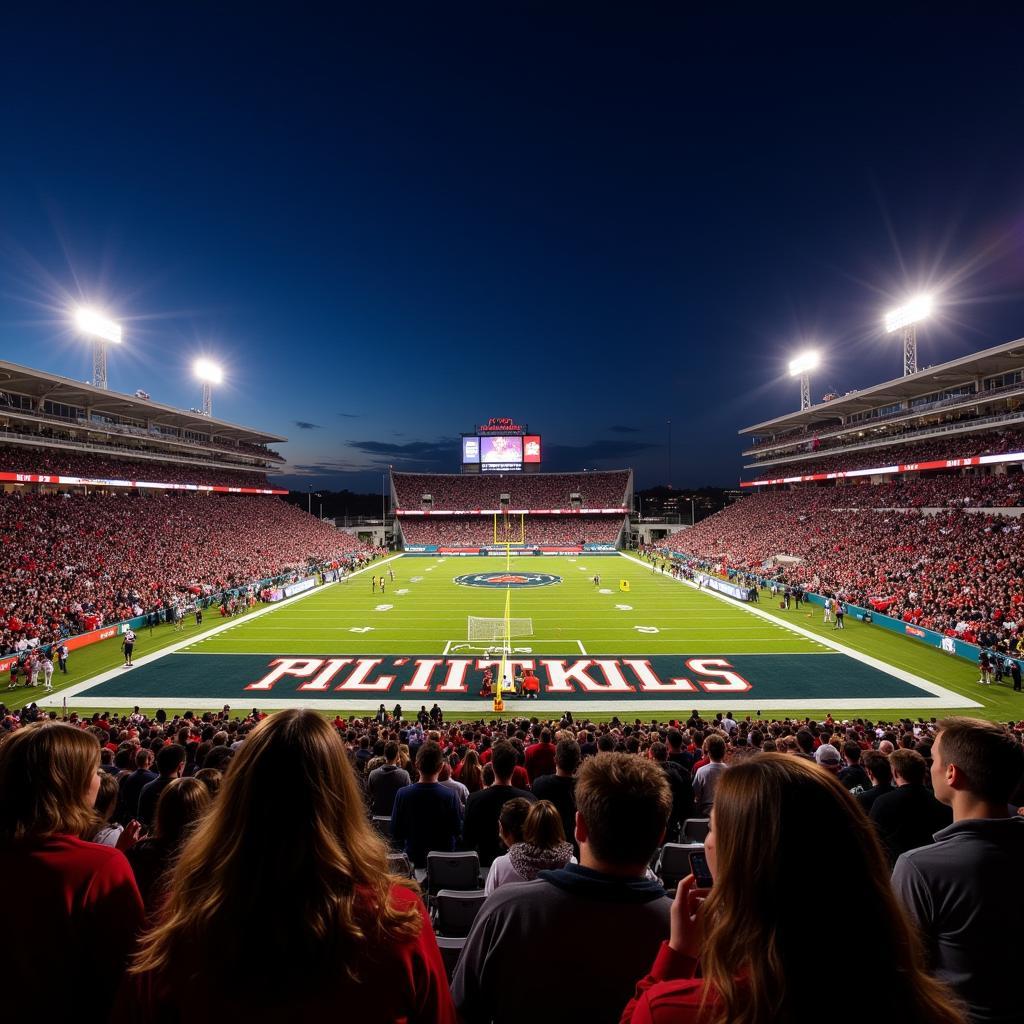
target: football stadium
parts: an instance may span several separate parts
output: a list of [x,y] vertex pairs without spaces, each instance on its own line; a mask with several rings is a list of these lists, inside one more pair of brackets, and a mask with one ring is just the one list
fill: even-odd
[[1019,45],[1021,16],[704,16],[566,11],[414,8],[273,11],[69,10],[24,34],[12,22],[3,67],[10,94],[0,208],[0,952],[5,1021],[144,1024],[358,1020],[359,1024],[734,1024],[1022,1024],[1019,929],[1024,915],[1024,342]]

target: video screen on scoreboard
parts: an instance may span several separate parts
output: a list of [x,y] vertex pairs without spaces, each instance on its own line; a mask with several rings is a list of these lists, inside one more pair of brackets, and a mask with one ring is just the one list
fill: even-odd
[[521,469],[523,460],[523,436],[497,435],[480,437],[480,461],[482,470],[499,471],[513,471]]
[[480,460],[480,438],[476,436],[463,436],[462,441],[462,460],[463,464],[478,464]]
[[538,435],[525,435],[523,438],[523,462],[529,464],[539,464],[541,461],[541,437]]

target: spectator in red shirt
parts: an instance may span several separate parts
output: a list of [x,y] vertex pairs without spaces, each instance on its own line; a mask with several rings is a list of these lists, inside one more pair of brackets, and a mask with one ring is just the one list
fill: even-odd
[[[455,1015],[443,964],[426,910],[412,883],[389,874],[385,845],[371,829],[355,776],[338,733],[313,710],[290,709],[267,718],[250,733],[231,762],[214,805],[185,844],[171,876],[168,899],[145,937],[115,1014],[117,1021],[188,1020],[193,1024],[223,1021],[228,1015],[255,1024],[282,1020],[335,1019],[341,1006],[345,1019],[454,1023]],[[225,986],[225,980],[260,964],[268,966],[252,986]]]
[[549,729],[545,728],[540,731],[539,741],[527,747],[525,751],[525,768],[531,785],[537,777],[544,775],[555,774],[555,763],[556,745],[551,742],[551,733]]
[[[748,1024],[817,1020],[821,1015],[820,981],[836,966],[837,944],[822,941],[820,930],[807,924],[806,904],[820,892],[852,911],[843,917],[841,946],[857,950],[858,970],[886,995],[886,1015],[905,1024],[965,1024],[949,989],[926,974],[922,944],[893,895],[885,855],[856,802],[837,779],[803,759],[768,752],[733,766],[721,777],[705,849],[714,884],[710,892],[697,890],[692,874],[680,882],[672,912],[670,936],[622,1015],[622,1023],[720,1024],[741,1019]],[[861,1019],[861,1007],[838,1015],[845,1021]],[[822,836],[842,837],[823,854]],[[872,915],[858,914],[852,908],[873,907]]]
[[[50,1020],[105,1021],[143,916],[142,903],[128,864],[121,850],[85,841],[81,837],[94,832],[99,821],[92,810],[99,787],[99,747],[95,736],[66,724],[48,723],[25,727],[0,743],[0,876],[18,881],[4,888],[4,926],[0,931],[0,958],[13,982],[5,987],[3,1002],[5,1020],[28,1020],[44,1015]],[[137,838],[137,827],[128,836]]]

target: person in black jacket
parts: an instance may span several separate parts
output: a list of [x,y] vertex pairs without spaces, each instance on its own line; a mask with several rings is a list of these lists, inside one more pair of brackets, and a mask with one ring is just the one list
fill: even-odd
[[666,837],[668,841],[676,841],[679,834],[679,829],[683,822],[694,816],[695,804],[691,776],[677,764],[668,759],[668,749],[664,743],[656,742],[651,747],[651,757],[661,768],[665,775],[672,793],[672,807],[668,823]]
[[838,776],[845,788],[852,791],[857,789],[864,790],[870,788],[871,783],[861,763],[862,752],[859,744],[853,741],[848,741],[844,744],[843,751],[845,766],[839,770]]
[[856,795],[856,799],[866,813],[869,814],[875,801],[886,794],[893,792],[895,788],[892,784],[891,777],[891,770],[888,756],[878,751],[872,750],[864,753],[861,759],[861,765],[868,777],[871,784],[865,791]]
[[556,747],[555,759],[556,773],[539,776],[533,782],[532,789],[537,800],[548,800],[555,806],[560,815],[566,840],[573,844],[574,852],[578,854],[578,846],[574,840],[576,806],[575,795],[576,775],[581,759],[581,751],[577,741],[570,739],[560,739]]
[[881,840],[893,862],[903,853],[932,843],[934,834],[952,823],[952,813],[950,808],[941,804],[924,784],[927,768],[924,758],[914,750],[900,749],[891,754],[890,764],[896,789],[876,800],[871,809],[870,816],[878,831]]
[[496,857],[506,852],[498,832],[498,825],[501,809],[508,800],[520,797],[532,803],[538,799],[532,792],[511,786],[511,780],[516,764],[516,752],[508,742],[497,742],[494,747],[490,763],[495,775],[495,781],[493,785],[470,795],[466,804],[463,828],[463,850],[477,850],[482,866],[489,866]]

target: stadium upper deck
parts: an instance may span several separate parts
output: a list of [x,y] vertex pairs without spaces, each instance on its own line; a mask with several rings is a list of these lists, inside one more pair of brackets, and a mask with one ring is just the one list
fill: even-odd
[[[195,483],[215,482],[220,471],[226,484],[236,485],[250,475],[255,486],[266,487],[265,472],[284,463],[284,459],[267,445],[287,438],[202,415],[198,411],[177,409],[141,396],[127,395],[5,361],[0,361],[0,441],[4,446],[3,471],[30,476],[48,472],[44,467],[58,452],[126,464],[118,479],[183,481],[194,471]],[[25,452],[20,465],[18,451]],[[173,466],[173,477],[166,471]]]
[[[755,471],[756,480],[766,479],[765,470],[786,468],[785,475],[818,473],[824,454],[828,456],[828,478],[844,475],[843,456],[848,456],[850,469],[864,475],[874,467],[880,476],[905,470],[908,462],[916,469],[938,469],[944,461],[957,460],[958,466],[975,457],[997,458],[989,454],[985,432],[1019,432],[1024,424],[1024,338],[857,391],[739,430],[752,441],[742,454],[753,457],[743,468]],[[1003,447],[998,458],[1006,462],[1012,454]],[[900,447],[907,446],[907,459],[899,458]],[[871,463],[871,450],[878,449],[879,459]],[[970,450],[972,437],[977,437],[977,452]]]

